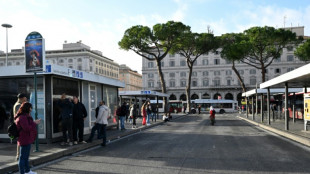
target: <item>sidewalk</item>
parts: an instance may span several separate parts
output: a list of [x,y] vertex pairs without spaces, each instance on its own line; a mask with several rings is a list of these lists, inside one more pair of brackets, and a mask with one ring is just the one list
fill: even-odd
[[290,118],[289,123],[289,130],[285,130],[285,122],[284,115],[281,116],[283,117],[277,117],[278,115],[276,114],[274,121],[271,113],[270,125],[267,124],[267,115],[268,114],[264,113],[264,119],[262,123],[261,120],[261,116],[259,113],[256,117],[255,115],[255,120],[253,120],[252,114],[249,114],[248,118],[246,118],[246,113],[242,113],[237,117],[239,118],[246,121],[250,123],[258,126],[262,128],[277,134],[295,141],[305,145],[310,146],[310,131],[304,131],[304,121],[295,119],[295,122],[292,121],[294,120]]
[[[100,140],[96,139],[96,134],[92,143],[74,145],[72,146],[60,146],[60,142],[51,144],[40,144],[39,147],[40,152],[32,152],[35,148],[34,144],[31,149],[30,158],[30,166],[34,166],[48,162],[62,157],[67,156],[80,151],[96,146],[100,145],[102,142],[101,138]],[[18,171],[18,164],[15,160],[16,152],[16,143],[11,144],[9,143],[0,143],[0,173],[3,174]],[[165,123],[162,120],[162,116],[159,116],[159,119],[157,119],[157,122],[151,122],[152,125],[148,126],[142,126],[142,119],[137,119],[137,123],[138,129],[132,129],[132,125],[125,123],[126,131],[121,131],[114,128],[114,129],[107,130],[107,141],[112,141],[125,136],[136,133],[149,128]],[[172,121],[181,118],[186,115],[174,114]],[[85,140],[90,136],[85,134],[84,138]]]

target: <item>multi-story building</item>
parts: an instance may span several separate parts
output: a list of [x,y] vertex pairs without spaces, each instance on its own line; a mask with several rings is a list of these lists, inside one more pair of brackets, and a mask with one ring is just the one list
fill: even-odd
[[[191,87],[191,99],[216,99],[220,98],[225,99],[232,99],[240,101],[241,97],[242,89],[236,75],[233,71],[231,62],[221,58],[220,51],[222,50],[218,48],[218,51],[200,56],[196,61],[193,68]],[[170,96],[170,100],[186,100],[186,94],[185,90],[187,83],[189,69],[186,62],[185,58],[179,55],[167,55],[162,61],[162,69],[167,88],[167,92]],[[280,58],[276,59],[267,69],[266,80],[268,80],[306,64],[302,61],[301,61],[296,57],[294,55],[295,46],[291,45],[285,48]],[[147,60],[143,58],[142,64],[143,86],[144,90],[152,90],[161,91],[161,85],[157,70],[156,62]],[[236,67],[242,77],[243,80],[247,89],[252,89],[261,83],[261,71],[253,67],[240,62],[237,62]],[[304,27],[285,28],[290,29],[299,36],[303,36],[304,32],[303,31]]]
[[142,90],[142,75],[140,74],[136,71],[132,70],[127,66],[123,64],[121,64],[119,68],[119,80],[125,83],[125,88],[120,88],[119,91],[138,91]]
[[[76,43],[63,43],[63,50],[46,50],[46,60],[51,64],[56,64],[67,67],[73,69],[80,70],[93,73],[99,75],[115,79],[119,79],[119,64],[115,63],[113,60],[103,56],[101,52],[96,50],[92,50],[89,46],[87,46],[80,41]],[[24,55],[24,49],[13,49],[8,55],[8,66],[16,66],[20,65],[25,64]],[[4,52],[0,50],[0,66],[5,66],[5,60],[6,56]]]

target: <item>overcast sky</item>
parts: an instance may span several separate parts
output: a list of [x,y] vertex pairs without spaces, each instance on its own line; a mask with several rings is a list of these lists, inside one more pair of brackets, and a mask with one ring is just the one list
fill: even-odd
[[[23,47],[25,38],[31,31],[37,31],[41,33],[45,39],[46,45],[46,50],[62,49],[62,45],[65,40],[69,43],[81,40],[93,50],[99,50],[103,52],[103,55],[111,59],[120,64],[126,64],[134,70],[141,72],[142,66],[142,58],[131,51],[124,51],[119,49],[118,43],[121,39],[125,30],[134,25],[145,25],[151,27],[155,24],[160,23],[164,23],[169,20],[180,21],[187,25],[191,26],[194,32],[206,32],[208,24],[216,35],[234,32],[241,32],[253,26],[272,26],[277,28],[285,26],[305,26],[305,35],[310,36],[310,0],[234,0],[190,0],[0,0],[0,24],[8,23],[14,26],[9,31],[9,49],[19,49]],[[0,27],[0,50],[6,51],[5,40],[5,28]]]

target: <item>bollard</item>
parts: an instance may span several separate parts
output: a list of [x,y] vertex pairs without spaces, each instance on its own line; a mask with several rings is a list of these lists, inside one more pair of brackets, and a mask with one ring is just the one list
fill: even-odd
[[295,123],[295,105],[293,105],[293,114],[292,112],[293,119],[293,123]]

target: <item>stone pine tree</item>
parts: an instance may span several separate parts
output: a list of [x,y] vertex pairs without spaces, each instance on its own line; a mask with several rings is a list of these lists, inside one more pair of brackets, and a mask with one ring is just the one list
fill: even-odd
[[244,33],[247,39],[246,43],[249,47],[247,56],[243,59],[241,59],[242,62],[255,68],[261,70],[262,77],[261,82],[265,82],[266,78],[265,76],[266,72],[266,68],[272,64],[275,59],[280,58],[283,48],[290,44],[294,43],[297,39],[295,34],[289,30],[281,29],[276,29],[272,27],[264,26],[266,27],[253,27],[249,29],[244,31]]
[[[156,62],[158,73],[160,79],[161,85],[161,92],[166,93],[166,85],[163,74],[162,69],[161,62],[166,56],[171,49],[176,43],[177,39],[179,38],[182,33],[190,31],[190,27],[185,25],[180,22],[169,21],[166,23],[158,24],[154,25],[152,29],[146,26],[137,25],[130,28],[126,30],[121,40],[118,44],[121,49],[134,51],[137,54],[148,60]],[[164,97],[163,101],[164,105],[164,112],[167,112],[167,101]]]
[[186,89],[187,105],[187,111],[190,111],[191,101],[191,80],[194,64],[198,58],[202,55],[207,53],[212,50],[215,50],[218,46],[216,39],[213,34],[209,33],[198,33],[186,32],[179,38],[177,44],[171,49],[171,53],[174,54],[176,53],[180,55],[186,59],[187,67],[188,65],[189,70]]
[[243,92],[246,92],[246,88],[243,80],[240,74],[235,65],[235,63],[240,61],[244,59],[247,55],[250,48],[250,46],[247,41],[243,33],[229,33],[221,36],[221,49],[222,47],[221,56],[222,58],[227,60],[231,62],[232,64],[232,69],[236,75],[241,86]]
[[310,40],[308,40],[306,41],[298,47],[297,48],[294,52],[294,55],[298,57],[300,60],[305,61],[309,61],[310,59]]

